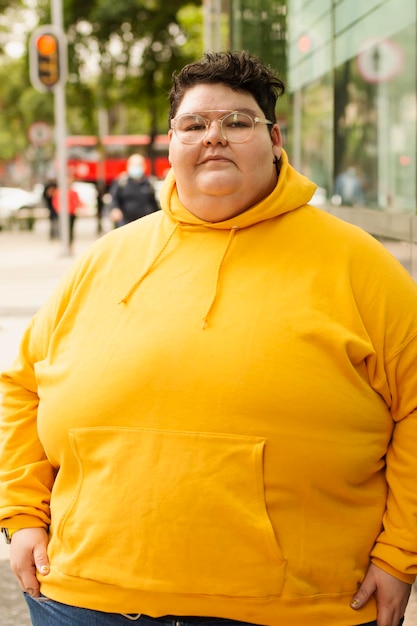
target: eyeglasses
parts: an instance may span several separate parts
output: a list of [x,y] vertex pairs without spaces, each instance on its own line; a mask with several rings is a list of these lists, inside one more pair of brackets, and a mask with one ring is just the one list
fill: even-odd
[[[256,124],[261,123],[273,125],[273,122],[269,120],[238,111],[230,111],[221,117],[214,120],[207,119],[203,115],[196,113],[186,113],[172,119],[171,122],[171,127],[180,141],[186,144],[196,144],[203,140],[208,132],[213,120],[219,124],[221,136],[230,143],[242,143],[248,141],[251,137],[254,131]],[[222,113],[222,110],[207,110],[206,113]]]

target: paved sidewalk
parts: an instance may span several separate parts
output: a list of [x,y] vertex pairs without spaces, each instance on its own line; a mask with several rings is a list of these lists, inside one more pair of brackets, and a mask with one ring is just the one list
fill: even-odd
[[404,622],[404,626],[417,626],[417,582],[413,588],[413,589],[406,613],[406,618]]
[[31,318],[45,301],[62,276],[74,261],[75,257],[88,247],[96,238],[96,220],[92,218],[79,218],[75,225],[75,238],[73,255],[69,256],[64,253],[64,245],[59,241],[50,241],[48,233],[49,227],[47,220],[38,220],[34,232],[20,231],[0,231],[0,370],[8,366],[15,353],[21,334]]
[[21,592],[11,572],[7,561],[0,561],[0,622],[1,626],[29,626],[31,624],[25,602],[23,599]]
[[[72,257],[63,255],[64,248],[61,242],[48,240],[48,222],[39,221],[34,232],[0,232],[0,370],[9,366],[16,353],[21,336],[30,319],[46,299],[76,256],[88,247],[97,238],[95,218],[80,218],[76,223],[74,253]],[[0,626],[30,626],[25,603],[16,582],[10,571],[8,561],[8,547],[0,540]],[[405,626],[417,626],[417,592],[415,591],[409,604]],[[104,225],[109,229],[110,225]]]

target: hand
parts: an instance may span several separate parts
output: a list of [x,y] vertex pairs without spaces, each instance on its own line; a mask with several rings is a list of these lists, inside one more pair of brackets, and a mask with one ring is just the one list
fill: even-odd
[[36,572],[43,576],[47,575],[50,569],[47,555],[48,535],[45,529],[39,528],[27,528],[18,531],[13,534],[10,547],[10,566],[18,581],[19,585],[23,591],[34,597],[40,597],[40,585],[36,576]]
[[116,208],[111,209],[109,213],[109,218],[110,216],[111,221],[117,224],[123,220],[123,214],[121,210],[121,209],[114,207]]
[[387,573],[372,563],[360,587],[351,602],[351,607],[356,610],[361,609],[368,601],[372,595],[375,595],[377,606],[377,626],[398,626],[399,623],[405,612],[411,590],[411,585],[402,581],[395,577]]

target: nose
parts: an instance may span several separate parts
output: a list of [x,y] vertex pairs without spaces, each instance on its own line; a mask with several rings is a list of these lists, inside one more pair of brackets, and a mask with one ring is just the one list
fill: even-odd
[[221,123],[217,120],[212,120],[209,126],[203,139],[203,144],[207,144],[207,145],[211,144],[220,143],[224,146],[227,142],[222,133],[222,128]]

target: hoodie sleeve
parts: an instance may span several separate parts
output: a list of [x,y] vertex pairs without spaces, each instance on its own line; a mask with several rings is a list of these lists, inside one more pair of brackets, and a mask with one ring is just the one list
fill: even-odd
[[37,421],[39,400],[36,372],[37,364],[46,358],[53,332],[62,317],[75,290],[85,272],[86,263],[84,259],[88,255],[82,255],[66,274],[43,306],[33,318],[23,334],[17,356],[10,368],[3,372],[0,377],[0,391],[2,395],[2,408],[0,422],[0,525],[11,528],[46,527],[50,524],[50,494],[57,469],[49,462],[39,438]]
[[[392,432],[387,432],[387,451],[385,456],[387,489],[386,507],[382,522],[382,527],[371,554],[372,561],[385,571],[408,583],[412,583],[417,573],[417,357],[417,285],[405,269],[384,249],[369,257],[369,269],[361,268],[355,273],[362,282],[362,296],[363,316],[375,348],[375,355],[368,360],[368,375],[371,384],[389,407],[392,423]],[[380,245],[374,241],[373,246]]]
[[54,479],[54,469],[47,459],[39,439],[37,429],[37,412],[39,400],[34,369],[35,362],[40,358],[38,340],[38,320],[34,318],[24,334],[18,355],[13,365],[8,371],[3,373],[0,379],[2,395],[2,415],[0,425],[0,522],[2,526],[13,528],[38,527],[46,527],[50,524],[49,509],[50,492]]
[[38,393],[37,371],[38,365],[47,358],[51,350],[52,340],[65,322],[71,306],[77,308],[76,301],[80,290],[87,299],[91,282],[99,271],[104,275],[103,281],[107,280],[107,264],[112,262],[108,251],[114,249],[114,235],[121,239],[115,230],[99,239],[82,254],[78,258],[68,270],[43,306],[33,318],[23,334],[16,359],[12,365],[0,375],[1,408],[0,425],[0,525],[8,528],[47,527],[50,522],[50,494],[58,468],[51,463],[46,454],[38,434],[38,408],[40,399]]
[[389,357],[386,363],[387,380],[392,396],[391,412],[394,422],[393,434],[386,455],[387,504],[383,520],[383,527],[372,552],[372,560],[376,565],[405,582],[412,583],[417,575],[417,401],[417,338],[415,334],[400,350]]

